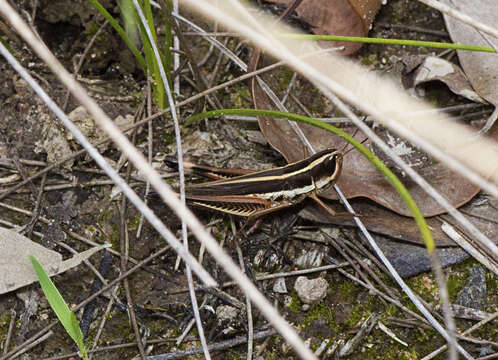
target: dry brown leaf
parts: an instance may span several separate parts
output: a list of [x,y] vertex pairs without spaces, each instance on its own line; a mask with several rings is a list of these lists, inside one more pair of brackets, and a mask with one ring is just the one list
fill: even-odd
[[[403,201],[395,190],[378,170],[360,154],[355,151],[351,151],[345,157],[343,163],[343,171],[337,183],[348,198],[365,197],[399,214],[406,216],[412,216]],[[427,158],[425,154],[412,147],[409,143],[386,131],[382,131],[378,134],[390,145],[393,150],[415,169],[444,196],[448,199],[453,206],[459,207],[473,198],[478,193],[479,188],[462,177],[452,172],[442,165]],[[306,148],[286,120],[259,117],[259,126],[267,141],[285,157],[288,162],[294,162],[309,156]],[[395,172],[402,181],[414,199],[424,216],[433,216],[446,212],[444,208],[432,198],[428,196],[424,190],[394,167],[390,169]],[[298,124],[317,152],[325,148],[343,149],[346,144],[345,140],[326,131],[306,124]],[[257,83],[253,81],[253,100],[257,109],[274,109],[273,104]],[[369,146],[373,152],[389,165],[390,161],[367,140],[364,145]],[[322,197],[332,200],[338,200],[337,194],[331,189],[321,193]],[[493,129],[489,135],[493,139],[498,139],[498,129]],[[360,141],[364,141],[364,135],[359,131],[354,137]],[[270,77],[264,78],[272,87],[276,86]],[[351,128],[342,128],[352,135],[355,130]]]
[[[319,35],[365,36],[366,36],[375,16],[381,5],[381,0],[305,0],[297,7],[296,12],[302,20],[309,24],[313,29],[313,33]],[[348,55],[360,50],[362,43],[326,42],[321,42],[322,47],[333,47],[344,46],[344,50],[337,53],[343,55]],[[287,5],[291,5],[296,0],[268,0],[266,1]]]

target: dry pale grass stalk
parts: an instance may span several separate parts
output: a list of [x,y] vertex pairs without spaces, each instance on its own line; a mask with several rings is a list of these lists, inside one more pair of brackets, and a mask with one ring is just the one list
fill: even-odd
[[[245,293],[261,311],[268,320],[295,350],[302,359],[317,359],[301,339],[293,328],[289,325],[243,273],[206,230],[190,210],[178,199],[176,195],[167,184],[163,182],[159,174],[152,168],[144,157],[131,143],[115,124],[87,94],[81,86],[37,37],[14,9],[5,0],[0,0],[0,13],[23,38],[46,64],[57,77],[71,92],[76,99],[87,109],[101,129],[105,131],[123,153],[153,186],[166,204],[183,220],[230,277],[236,281]],[[216,284],[211,277],[158,219],[159,223],[154,223],[154,215],[133,191],[128,191],[129,187],[105,161],[99,153],[67,118],[67,117],[43,91],[36,83],[38,94],[43,97],[44,101],[53,105],[52,110],[57,109],[56,114],[72,132],[79,142],[83,143],[88,152],[125,193],[128,197],[147,218],[155,228],[162,231],[170,243],[172,247],[184,260],[189,262],[190,266],[203,281],[211,286]],[[11,57],[10,62],[15,63],[15,59]],[[18,66],[16,71],[23,71]],[[6,49],[0,43],[0,48]],[[6,56],[11,55],[5,52]]]
[[310,42],[276,36],[293,31],[288,27],[273,24],[272,20],[259,14],[257,20],[240,3],[230,0],[222,1],[216,6],[205,0],[184,0],[182,3],[241,34],[272,55],[284,61],[311,81],[326,88],[358,108],[370,114],[380,123],[421,148],[455,171],[461,174],[494,196],[498,198],[498,145],[493,141],[480,137],[476,137],[476,133],[465,126],[457,124],[444,114],[434,114],[419,116],[409,114],[431,109],[429,105],[410,97],[390,79],[380,77],[357,64],[346,59],[330,55],[301,58],[300,54],[311,51],[316,46]]

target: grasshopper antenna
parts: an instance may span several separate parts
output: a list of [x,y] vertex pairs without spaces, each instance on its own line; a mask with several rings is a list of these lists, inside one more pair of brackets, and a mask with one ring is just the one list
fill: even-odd
[[[343,152],[344,156],[350,152],[350,151],[354,150],[354,147],[352,147],[346,151],[347,146],[350,144],[350,143],[346,141],[346,143],[341,151]],[[352,136],[354,138],[358,132],[359,130],[360,129],[356,128]],[[368,141],[368,137],[367,136],[366,138],[359,143],[363,144],[367,139]],[[362,120],[363,122],[366,118],[366,117],[365,115]]]

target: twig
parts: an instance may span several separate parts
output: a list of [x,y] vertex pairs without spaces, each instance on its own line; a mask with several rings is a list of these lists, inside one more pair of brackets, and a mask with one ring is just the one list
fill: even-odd
[[[87,259],[82,262],[96,275],[96,276],[103,284],[107,284],[107,282],[101,274],[95,267],[91,262]],[[65,243],[57,240],[56,244],[70,252],[72,254],[77,256],[78,252],[72,248],[72,247]]]
[[[322,231],[322,232],[328,239],[329,244],[333,246],[351,265],[356,272],[363,280],[366,283],[372,288],[376,288],[375,287],[370,281],[368,278],[350,256],[339,245],[330,235]],[[391,292],[387,292],[390,297],[394,297]],[[362,264],[362,262],[359,263]]]
[[498,275],[498,266],[494,260],[498,255],[498,254],[486,254],[481,251],[474,246],[452,226],[446,222],[447,221],[442,220],[441,230],[456,243],[477,260],[483,265],[495,274]]
[[[186,202],[185,191],[185,179],[183,163],[183,155],[181,137],[178,116],[172,92],[169,85],[168,79],[165,72],[160,54],[142,10],[137,0],[133,0],[134,5],[147,36],[152,47],[166,93],[170,107],[170,111],[174,126],[177,151],[177,155],[180,189],[180,203],[185,207]],[[188,261],[185,265],[189,288],[190,297],[200,339],[204,351],[204,355],[207,360],[211,359],[209,352],[207,349],[207,343],[205,338],[194,288],[191,267]],[[187,228],[185,220],[181,217],[182,227],[182,240],[185,251],[188,252],[188,245]],[[178,32],[176,35],[181,36]]]
[[[173,71],[176,72],[180,67],[180,55],[178,52],[174,52],[173,57]],[[179,75],[174,78],[174,91],[177,97],[179,98],[181,94],[180,91],[180,79]],[[180,50],[180,42],[178,37],[175,33],[173,40],[173,49],[176,50]],[[173,0],[173,12],[178,13],[179,13],[179,4],[178,0]]]
[[[162,254],[171,249],[168,245],[155,253],[154,253],[147,258],[141,261],[136,265],[121,275],[117,278],[111,281],[105,286],[95,293],[77,305],[72,311],[76,311],[84,306],[118,283],[123,279],[135,272],[138,269]],[[54,321],[44,328],[20,345],[16,347],[0,358],[2,360],[7,359],[24,347],[37,339],[42,336],[48,331],[59,323],[58,321]]]
[[54,334],[53,331],[50,330],[42,336],[35,340],[27,344],[25,343],[26,345],[20,349],[19,350],[18,352],[13,354],[13,355],[8,357],[4,357],[5,359],[14,358],[18,357],[26,352],[44,341],[50,337]]
[[[152,104],[151,83],[152,79],[151,78],[148,70],[146,94],[147,98],[147,116],[150,117],[152,113]],[[152,164],[153,140],[153,134],[152,119],[148,123],[148,158],[149,164],[153,165]],[[139,224],[137,229],[136,238],[139,239],[140,237],[141,231],[144,221],[144,215],[140,213],[140,219]],[[148,196],[150,189],[150,182],[146,181],[146,187],[144,197],[144,201],[147,205]]]
[[369,290],[373,292],[384,299],[393,304],[412,316],[421,321],[425,324],[430,324],[425,318],[418,314],[412,311],[406,307],[399,301],[397,299],[391,298],[375,288],[370,286],[359,279],[353,275],[342,269],[338,269],[339,272],[348,278],[359,284]]
[[[254,280],[259,281],[288,277],[292,277],[302,275],[330,270],[336,269],[349,266],[351,264],[348,262],[343,262],[343,263],[331,265],[326,265],[308,269],[297,270],[293,271],[276,273],[256,276]],[[220,287],[223,288],[229,287],[237,285],[234,281],[230,281],[222,284]],[[182,288],[169,293],[172,295],[186,292],[189,288]],[[210,291],[210,288],[203,286],[198,286],[195,290]]]
[[[128,347],[136,347],[138,343],[134,342],[127,342],[129,343],[124,343],[100,347],[87,351],[89,355],[94,354],[100,352],[122,349]],[[77,351],[72,353],[65,354],[41,359],[42,360],[59,360],[69,358],[78,355]],[[149,344],[162,344],[174,342],[174,339],[166,339],[160,338],[162,339],[153,339],[148,341]],[[192,337],[188,340],[194,340]]]
[[4,344],[3,345],[3,355],[7,354],[10,345],[10,341],[13,333],[14,326],[16,322],[16,313],[14,309],[10,309],[10,316],[11,314],[9,325]]
[[496,359],[498,358],[498,354],[496,351],[495,353],[488,355],[477,358],[476,360],[487,360]]
[[[217,40],[207,36],[207,40],[211,43],[229,58],[240,68],[245,72],[247,72],[247,65],[231,51],[227,47]],[[201,28],[189,20],[178,14],[174,12],[171,14],[178,19],[185,23],[191,27],[196,31],[200,33],[205,33],[205,31]]]
[[[74,70],[74,76],[76,77],[79,72],[88,53],[92,47],[94,43],[100,34],[109,22],[106,19],[104,22],[95,33],[90,40],[84,50]],[[62,107],[63,110],[66,111],[68,100],[69,102],[70,90],[66,91],[66,92]]]
[[385,273],[390,275],[389,272],[385,266],[381,263],[379,261],[374,255],[363,246],[361,242],[355,242],[354,240],[348,232],[343,231],[342,233],[349,239],[343,239],[343,242],[360,253],[367,257],[372,263],[376,265],[379,270],[385,272]]
[[[260,309],[263,314],[276,328],[301,357],[308,359],[314,359],[312,352],[305,346],[295,331],[278,313],[250,281],[241,272],[230,258],[223,251],[216,242],[203,228],[199,221],[176,197],[168,185],[164,183],[139,152],[133,148],[127,138],[123,135],[112,121],[84,91],[84,90],[61,65],[49,50],[39,42],[16,12],[11,7],[8,3],[2,0],[0,11],[23,38],[32,46],[34,50],[46,63],[60,80],[71,89],[73,94],[87,109],[101,128],[108,133],[133,164],[144,174],[158,192],[163,200],[186,222],[198,239],[206,244],[206,248],[225,270],[229,276],[238,281],[242,289]],[[89,143],[60,110],[46,95],[43,91],[21,67],[15,60],[0,43],[0,51],[23,77],[43,99],[71,131],[80,143],[84,145],[95,160],[122,189],[139,210],[145,213],[148,220],[168,241],[176,252],[180,253],[202,280],[209,285],[216,285],[215,281],[194,259],[141,200],[123,181],[105,161],[95,148]]]
[[426,34],[434,35],[444,37],[449,37],[449,35],[447,31],[434,30],[416,26],[408,25],[397,24],[381,23],[376,23],[376,25],[386,28],[398,29]]
[[[34,180],[46,173],[60,166],[70,160],[78,157],[86,153],[87,149],[84,148],[74,153],[63,158],[55,163],[48,165],[43,162],[27,160],[21,160],[21,163],[36,166],[47,166],[47,167],[19,183],[8,190],[0,192],[0,200],[1,200],[13,193],[29,182]],[[183,106],[206,96],[211,93],[251,78],[255,76],[272,70],[285,64],[285,61],[280,61],[263,68],[250,72],[206,90],[178,103],[177,102],[177,107]],[[149,122],[157,119],[169,111],[169,107],[131,125],[126,127],[122,131],[126,133],[131,131],[137,127]],[[92,145],[96,147],[111,141],[110,137],[105,138],[92,144]],[[313,54],[326,52],[320,49],[319,51],[303,55],[305,56],[309,56]],[[331,51],[329,48],[327,52]]]
[[477,29],[498,39],[498,30],[485,24],[484,24],[477,19],[471,17],[445,4],[440,1],[432,0],[417,0],[423,3],[442,12],[447,15],[456,19],[468,25]]
[[[205,90],[211,86],[209,82],[202,73],[196,63],[193,55],[190,49],[189,45],[184,38],[176,22],[176,19],[171,16],[166,15],[171,25],[174,30],[177,37],[181,42],[184,46],[184,51],[186,56],[189,61],[192,72],[197,85],[196,88],[200,91]],[[215,93],[212,94],[214,95],[206,97],[209,103],[213,108],[222,108],[221,102],[220,102]]]
[[[247,355],[246,359],[251,360],[253,355],[253,348],[254,332],[252,312],[252,308],[251,303],[249,297],[245,296],[246,304],[247,322],[248,326]],[[236,250],[240,267],[245,274],[246,274],[243,254],[237,239],[235,239],[236,245]],[[236,233],[235,224],[232,217],[231,218],[232,236],[236,237]]]
[[106,322],[108,316],[111,310],[114,303],[114,299],[116,296],[117,292],[119,288],[119,284],[112,289],[110,298],[109,299],[106,309],[102,315],[102,319],[99,325],[94,340],[93,338],[93,343],[92,348],[89,352],[89,360],[91,360],[93,356],[93,352],[91,352],[91,351],[96,350],[97,346],[98,343]]
[[[384,254],[373,238],[367,233],[363,232],[369,243],[377,255],[382,261],[396,281],[414,304],[431,324],[450,344],[457,341],[448,337],[450,336],[445,330],[437,321],[408,286],[406,284]],[[354,210],[338,187],[334,183],[334,187],[344,205],[350,213],[354,213]],[[461,354],[469,360],[473,358],[461,347],[457,343],[456,345]],[[360,229],[365,227],[364,225],[358,217],[354,217],[354,221]],[[445,287],[445,283],[444,283],[440,287]]]
[[[203,350],[200,346],[196,348],[179,351],[173,353],[161,354],[163,355],[148,356],[146,360],[164,360],[181,359],[181,358],[198,354],[202,354]],[[216,351],[223,350],[237,346],[243,344],[247,342],[247,336],[240,336],[233,339],[209,345],[208,348],[211,351]],[[276,334],[276,330],[272,329],[256,332],[254,335],[254,340],[258,340],[260,339],[267,338]]]
[[[467,335],[469,334],[475,330],[492,321],[497,318],[498,318],[498,312],[496,312],[489,316],[488,318],[477,323],[463,332],[461,335]],[[424,360],[430,360],[432,359],[447,349],[447,345],[444,345],[439,348],[423,358],[421,359]]]
[[[120,222],[120,251],[122,255],[121,257],[120,266],[121,272],[125,272],[126,270],[129,245],[129,241],[126,216],[127,212],[127,199],[124,195],[121,202],[121,206],[119,206]],[[136,318],[133,299],[131,295],[128,278],[123,279],[123,284],[125,291],[127,303],[127,308],[129,316],[142,360],[146,359],[145,352]],[[128,182],[132,167],[130,163],[127,168],[126,180],[128,180]],[[135,134],[132,139],[135,140]]]
[[27,229],[26,233],[28,237],[30,237],[32,233],[40,215],[42,206],[42,198],[47,178],[47,174],[44,174],[42,178],[40,186],[36,200],[32,218],[28,224],[27,225]]
[[[91,246],[97,246],[101,245],[74,232],[66,228],[65,232],[72,237],[87,244]],[[12,205],[0,202],[0,207],[8,209],[17,212],[30,216],[32,216],[33,213],[30,211],[16,207]],[[120,253],[108,247],[107,251],[116,256],[121,256]],[[49,224],[51,220],[40,216],[39,220],[45,224]],[[137,260],[130,257],[129,261],[137,265]],[[39,235],[43,238],[43,233]]]
[[[3,2],[5,6],[0,6],[0,13],[4,14],[23,37],[47,63],[61,80],[70,86],[74,94],[86,107],[100,125],[108,131],[133,163],[138,168],[148,177],[166,202],[170,202],[180,210],[186,212],[180,216],[187,217],[190,221],[193,229],[200,237],[212,241],[214,246],[218,246],[214,240],[206,234],[198,220],[179,202],[171,189],[161,180],[159,176],[148,164],[141,154],[133,147],[129,141],[120,131],[114,123],[86,93],[83,89],[62,66],[49,50],[43,45],[29,29],[21,18],[7,3]],[[116,183],[139,210],[144,213],[150,223],[191,266],[200,278],[208,284],[217,284],[214,280],[185,249],[152,211],[143,202],[138,196],[106,161],[96,148],[92,146],[79,130],[35,81],[0,42],[0,52],[30,85],[33,89],[72,133],[79,142],[86,148],[88,152]]]
[[394,290],[388,287],[370,267],[364,262],[360,261],[359,257],[355,254],[352,248],[346,247],[344,241],[343,243],[341,239],[337,239],[337,246],[339,249],[343,246],[342,252],[348,253],[350,257],[352,257],[359,265],[361,267],[375,280],[388,295],[394,298],[398,297],[400,295],[394,292]]

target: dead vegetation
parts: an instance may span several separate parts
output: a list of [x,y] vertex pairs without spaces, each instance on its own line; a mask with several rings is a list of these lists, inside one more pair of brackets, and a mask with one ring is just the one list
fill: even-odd
[[[0,186],[1,226],[15,230],[45,248],[60,253],[66,259],[98,244],[112,244],[111,248],[94,256],[88,261],[53,278],[62,295],[76,310],[93,358],[180,358],[203,353],[189,292],[185,266],[144,217],[126,198],[25,82],[3,59],[0,63]],[[350,217],[329,218],[312,200],[264,218],[260,226],[246,238],[239,232],[245,221],[206,211],[195,211],[212,236],[294,328],[319,358],[388,359],[447,358],[447,353],[428,355],[446,343],[400,290]],[[65,67],[78,75],[77,80],[171,186],[178,186],[178,174],[164,165],[164,156],[176,156],[175,130],[170,113],[156,109],[152,86],[112,28],[87,3],[70,6],[41,1],[37,7],[20,1],[17,8]],[[444,324],[437,279],[429,271],[432,265],[420,235],[404,204],[378,173],[355,150],[347,153],[339,185],[389,260],[408,283],[439,323]],[[182,9],[182,15],[206,31],[207,35],[193,30],[186,22],[178,21],[182,36],[178,76],[181,95],[176,95],[178,117],[181,123],[192,114],[219,108],[265,108],[277,106],[247,78],[191,101],[191,97],[244,74],[232,58],[207,39],[215,38],[253,71],[275,62],[269,55],[250,63],[256,47],[221,26]],[[475,359],[496,355],[497,276],[462,250],[441,226],[442,222],[465,238],[474,238],[386,157],[382,158],[407,185],[426,217],[437,246],[436,252],[445,268],[444,273],[458,332],[457,340]],[[299,357],[255,306],[248,300],[205,246],[191,240],[189,250],[219,286],[215,288],[204,287],[198,277],[193,277],[202,327],[213,358],[243,358],[248,352],[255,358]],[[228,117],[208,120],[180,129],[185,158],[205,165],[258,170],[284,165],[310,155],[296,136],[289,136],[289,125],[266,119]],[[3,353],[1,359],[27,358],[58,359],[76,356],[75,349],[53,315],[37,284],[0,295],[0,337]],[[152,188],[142,172],[137,170],[120,148],[111,143],[92,117],[8,26],[1,26],[0,35],[7,40],[15,57],[24,65],[119,174],[151,207],[172,232],[181,239],[181,220],[155,196],[146,196]],[[455,87],[466,94],[470,86],[459,79],[443,79],[455,93],[431,78],[420,80],[414,72],[430,65],[413,62],[413,55],[427,60],[428,55],[458,63],[454,52],[415,47],[366,45],[353,57],[376,73],[413,83],[420,95],[465,123],[481,129],[494,110],[489,105],[471,102],[456,94]],[[488,238],[498,239],[497,200],[385,128],[376,128],[380,136],[456,206],[464,205],[461,210]],[[304,78],[283,66],[260,75],[287,110],[329,120],[362,141],[367,137],[355,129],[341,111]],[[368,36],[440,41],[449,39],[440,13],[415,1],[395,0],[382,7]],[[301,127],[315,147],[345,148],[344,141],[311,127]],[[333,191],[323,194],[334,210],[345,211]],[[261,0],[259,11],[265,13],[284,10]],[[290,19],[299,26],[304,21],[297,10]],[[9,260],[0,257],[3,274],[9,271]],[[379,156],[382,151],[368,140],[364,143]],[[496,265],[496,254],[488,254],[491,267]],[[490,138],[498,136],[496,126],[487,133]],[[115,4],[102,4],[116,15]],[[364,122],[375,128],[375,120],[365,117]],[[158,34],[164,34],[164,24],[158,21]],[[198,182],[197,177],[186,177],[188,182]]]

